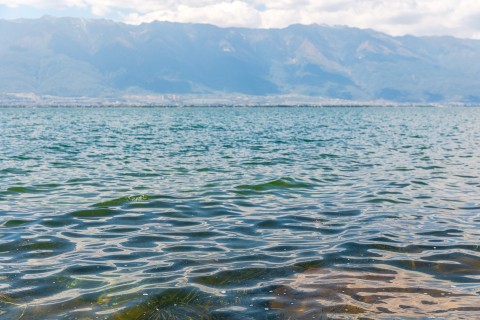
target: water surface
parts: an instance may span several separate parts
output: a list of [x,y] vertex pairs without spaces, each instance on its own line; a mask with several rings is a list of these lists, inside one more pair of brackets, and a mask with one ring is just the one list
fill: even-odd
[[480,317],[480,108],[70,108],[0,109],[0,319],[408,319],[471,319]]

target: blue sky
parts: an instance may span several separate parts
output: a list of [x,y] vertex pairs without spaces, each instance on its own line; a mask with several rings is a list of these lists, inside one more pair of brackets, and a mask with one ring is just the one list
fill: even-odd
[[23,18],[36,18],[45,15],[96,18],[106,18],[133,24],[156,20],[169,21],[209,23],[221,26],[254,27],[267,28],[287,26],[294,23],[310,24],[315,23],[333,25],[346,25],[363,28],[371,28],[395,35],[411,34],[420,35],[451,35],[459,37],[480,39],[480,0],[307,0],[269,0],[265,1],[253,0],[223,0],[218,1],[208,0],[167,0],[163,1],[151,0],[132,0],[128,1],[108,0],[0,0],[0,18],[8,19]]

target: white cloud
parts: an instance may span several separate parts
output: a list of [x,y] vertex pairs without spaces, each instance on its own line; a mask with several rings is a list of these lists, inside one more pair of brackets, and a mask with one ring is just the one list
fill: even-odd
[[480,23],[476,22],[480,16],[480,1],[476,0],[328,0],[224,0],[220,1],[208,0],[134,0],[128,1],[108,0],[0,0],[0,4],[12,8],[33,7],[43,9],[45,13],[62,8],[88,9],[94,16],[121,19],[126,22],[135,24],[157,20],[209,23],[223,26],[261,27],[265,28],[284,27],[292,23],[315,24],[346,25],[363,28],[371,28],[395,35],[409,34],[426,35],[447,34],[462,37],[480,37]]
[[261,13],[250,5],[242,1],[208,3],[208,1],[204,1],[204,6],[181,4],[173,8],[168,8],[160,10],[134,12],[126,16],[125,22],[135,24],[157,20],[184,22],[188,22],[209,23],[221,26],[257,27],[261,25],[262,21]]

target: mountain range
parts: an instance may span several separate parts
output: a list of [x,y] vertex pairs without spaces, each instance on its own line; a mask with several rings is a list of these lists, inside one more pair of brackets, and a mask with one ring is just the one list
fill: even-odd
[[36,19],[0,20],[0,94],[23,93],[69,97],[113,97],[128,94],[193,94],[197,95],[238,94],[253,96],[297,95],[361,101],[382,100],[401,102],[457,102],[480,103],[480,40],[440,37],[390,36],[376,31],[340,26],[308,25],[294,25],[281,29],[222,28],[211,25],[163,22],[133,25],[106,20],[44,17]]

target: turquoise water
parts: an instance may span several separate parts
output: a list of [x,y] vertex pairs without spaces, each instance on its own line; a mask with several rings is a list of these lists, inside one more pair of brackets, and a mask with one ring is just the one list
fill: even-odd
[[480,108],[84,108],[4,109],[0,109],[0,319],[414,319],[474,319],[480,316]]

